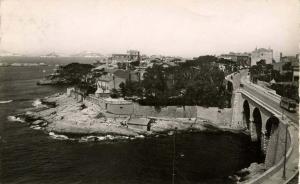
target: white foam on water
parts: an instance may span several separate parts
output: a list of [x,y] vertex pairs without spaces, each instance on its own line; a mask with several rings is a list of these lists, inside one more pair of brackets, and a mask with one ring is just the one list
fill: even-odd
[[113,139],[128,139],[130,137],[124,136],[114,136]]
[[130,138],[126,136],[122,136],[122,139],[128,139]]
[[114,138],[114,136],[108,135],[106,135],[106,139],[113,140]]
[[105,136],[99,136],[97,137],[99,141],[105,140]]
[[49,132],[49,133],[50,136],[54,136],[56,134],[53,132]]
[[8,121],[19,122],[23,123],[26,122],[22,119],[18,117],[14,116],[9,116],[7,117]]
[[12,102],[14,100],[8,100],[4,101],[0,101],[0,104],[4,104]]
[[168,134],[169,136],[175,134],[173,133],[175,132],[172,131],[168,132]]
[[35,130],[39,130],[43,128],[42,127],[35,125],[37,126],[31,126],[29,127]]
[[62,135],[56,134],[53,132],[49,132],[49,136],[54,139],[63,140],[68,140],[69,139],[66,135]]
[[36,99],[32,104],[34,107],[38,107],[38,106],[42,105],[42,103],[40,99]]
[[88,140],[84,138],[80,138],[78,142],[82,143],[83,142],[88,142]]
[[135,138],[145,138],[145,136],[143,135],[139,135],[135,136]]
[[80,142],[93,142],[98,141],[113,140],[118,140],[129,139],[129,137],[125,136],[117,136],[107,135],[105,136],[85,136],[80,138],[79,141]]

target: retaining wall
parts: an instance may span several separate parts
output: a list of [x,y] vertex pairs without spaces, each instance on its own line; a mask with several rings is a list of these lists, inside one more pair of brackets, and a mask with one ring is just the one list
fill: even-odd
[[111,102],[104,99],[98,98],[91,96],[87,96],[89,97],[85,97],[84,102],[86,103],[90,103],[95,104],[99,106],[99,111],[101,110],[105,110],[105,111],[113,114],[122,115],[129,115],[137,117],[153,116],[154,117],[165,117],[184,118],[188,118],[197,117],[197,107],[195,106],[171,106],[156,108],[153,106],[144,106],[128,101],[123,102],[125,103]]
[[146,116],[161,117],[165,117],[184,118],[189,118],[196,117],[197,115],[197,107],[195,106],[168,106],[164,107],[156,108],[153,106],[143,106],[136,103],[134,103],[134,111],[133,115],[136,116]]
[[[265,165],[267,169],[279,163],[279,162],[284,156],[285,143],[286,133],[286,125],[282,124],[284,123],[279,123],[277,130],[273,133],[268,142],[268,146],[266,152],[266,154]],[[289,148],[291,143],[290,136],[287,136],[287,148]]]
[[84,100],[84,103],[92,103],[98,105],[99,109],[99,111],[104,110],[107,112],[114,114],[123,115],[129,115],[133,114],[133,103],[130,102],[122,103],[108,101],[104,99],[91,96],[86,96]]

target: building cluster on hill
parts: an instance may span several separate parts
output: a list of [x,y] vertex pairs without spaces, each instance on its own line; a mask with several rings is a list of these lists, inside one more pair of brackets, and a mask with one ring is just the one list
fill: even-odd
[[[105,73],[101,77],[97,78],[97,85],[96,96],[109,96],[113,89],[120,91],[120,84],[129,80],[133,82],[143,81],[147,68],[151,68],[155,65],[164,68],[175,67],[190,60],[184,58],[158,55],[147,56],[142,54],[137,50],[129,50],[125,53],[112,54],[111,56],[98,59],[94,64],[96,67],[92,70]],[[287,63],[291,63],[291,68],[293,75],[293,81],[298,81],[299,77],[299,69],[298,54],[296,57],[292,56],[284,56],[280,55],[280,61],[276,63],[273,57],[273,50],[269,48],[268,49],[262,48],[256,48],[251,52],[245,52],[241,53],[231,52],[227,54],[222,54],[218,56],[218,60],[212,61],[212,63],[225,73],[239,69],[252,67],[262,62],[268,65],[272,65],[273,70],[278,70],[281,74],[287,72],[282,67]]]
[[244,52],[246,53],[237,53],[231,52],[228,54],[222,54],[218,57],[221,58],[226,59],[236,63],[238,66],[245,67],[250,66],[251,58],[251,54]]
[[294,83],[299,83],[299,67],[300,59],[298,54],[297,54],[294,56],[283,56],[281,52],[280,54],[280,61],[275,63],[272,63],[273,67],[273,69],[280,72],[280,74],[284,74],[289,72],[293,73],[292,74],[291,82]]
[[[120,97],[137,96],[142,99],[146,96],[157,99],[159,95],[166,98],[177,97],[174,102],[182,103],[182,99],[190,100],[186,98],[193,93],[201,94],[204,93],[201,88],[195,93],[195,87],[203,85],[210,76],[211,84],[215,77],[210,73],[214,73],[220,76],[235,72],[242,68],[259,69],[262,62],[269,72],[262,72],[259,71],[255,73],[258,80],[267,78],[271,80],[275,77],[276,83],[278,78],[281,82],[288,78],[291,72],[293,73],[293,81],[298,81],[299,77],[299,57],[285,56],[280,56],[280,62],[275,63],[273,57],[273,49],[256,48],[252,53],[237,53],[231,52],[227,54],[222,54],[218,57],[212,56],[201,56],[196,58],[190,59],[179,57],[156,55],[149,56],[142,54],[137,50],[129,50],[125,53],[118,53],[103,57],[96,57],[93,65],[86,65],[86,66],[75,64],[63,67],[62,77],[74,84],[80,83],[84,89],[89,88],[87,95],[92,93],[98,98],[103,98],[115,96]],[[276,73],[271,75],[270,70],[278,70],[280,74],[285,73],[288,69],[288,75],[283,75],[283,77]],[[223,87],[221,83],[215,83],[210,87],[216,87],[221,89]],[[225,91],[220,90],[215,92],[218,94]],[[199,99],[197,103],[203,101],[203,99]],[[180,95],[184,96],[178,101]],[[216,77],[222,81],[222,77]],[[203,76],[207,77],[203,81]],[[197,102],[190,102],[191,104]],[[287,63],[290,63],[287,67]]]
[[219,58],[223,58],[231,61],[237,63],[237,65],[243,67],[247,67],[251,66],[256,65],[258,61],[264,60],[266,64],[271,64],[274,62],[273,55],[273,50],[271,49],[259,48],[255,48],[255,50],[250,53],[246,52],[242,53],[237,53],[231,52],[227,54],[221,54],[219,57]]
[[[251,68],[249,69],[250,73],[251,80],[256,83],[263,86],[270,88],[276,91],[276,93],[282,96],[299,101],[299,94],[298,90],[299,86],[299,65],[300,59],[298,53],[294,56],[284,56],[280,52],[280,57],[277,63],[273,58],[273,51],[270,49],[256,49],[251,56]],[[253,57],[256,60],[252,60]]]
[[[292,72],[292,73],[291,81],[294,83],[298,83],[299,79],[299,56],[298,54],[294,56],[283,56],[282,52],[281,54],[280,52],[280,57],[278,62],[275,61],[273,55],[273,50],[269,48],[268,49],[264,48],[255,48],[255,50],[250,53],[245,52],[243,53],[237,53],[231,52],[227,54],[222,54],[218,57],[221,58],[226,59],[231,61],[235,63],[241,68],[255,66],[259,63],[264,62],[262,63],[272,65],[273,70],[279,71],[281,73],[279,74],[284,74],[288,72]],[[288,66],[290,67],[285,67]]]
[[261,48],[257,49],[257,47],[253,52],[252,50],[251,57],[251,66],[255,65],[262,60],[266,61],[265,62],[265,64],[273,64],[271,63],[275,62],[273,58],[273,50],[269,48],[270,49]]
[[130,81],[136,82],[144,80],[144,76],[147,68],[151,68],[155,65],[163,66],[161,67],[165,68],[178,66],[178,64],[186,61],[186,59],[178,57],[155,55],[148,56],[140,54],[140,51],[136,50],[129,50],[124,54],[113,54],[109,57],[104,58],[96,60],[94,64],[95,68],[93,70],[94,73],[101,73],[101,76],[96,79],[96,83],[97,89],[95,93],[97,97],[109,97],[113,89],[120,91],[120,84],[125,82],[129,80]]

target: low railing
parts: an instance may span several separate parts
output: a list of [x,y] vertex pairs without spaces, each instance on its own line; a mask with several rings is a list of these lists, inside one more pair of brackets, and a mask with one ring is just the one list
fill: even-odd
[[130,101],[122,100],[118,100],[110,99],[112,100],[105,98],[99,98],[94,95],[91,95],[91,94],[87,97],[94,100],[95,101],[101,102],[102,103],[115,104],[119,105],[126,104],[132,104],[132,102]]
[[[283,167],[284,161],[284,156],[279,162],[270,168],[258,177],[248,181],[242,183],[252,184],[261,183],[266,180],[281,169]],[[268,110],[273,113],[274,113],[274,115],[280,118],[280,116],[281,112],[280,112],[274,108],[269,105],[266,104],[259,99],[257,98],[245,89],[243,90],[238,90],[241,92],[245,95],[247,95],[257,103],[264,108]],[[288,138],[290,141],[290,145],[286,153],[287,160],[290,156],[291,156],[292,152],[298,150],[293,150],[293,146],[294,144],[298,144],[296,139],[298,139],[292,133],[290,129],[288,129]],[[262,90],[262,92],[269,95],[273,97],[274,101],[280,101],[280,96],[276,94],[270,90],[263,88],[257,85],[250,83],[250,86],[258,90]],[[291,178],[295,177],[299,171],[297,169]],[[289,124],[285,121],[279,121],[284,124]]]

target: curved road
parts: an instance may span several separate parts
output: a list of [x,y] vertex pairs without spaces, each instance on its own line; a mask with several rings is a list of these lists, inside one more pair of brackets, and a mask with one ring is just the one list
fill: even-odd
[[298,126],[299,119],[298,106],[296,112],[297,113],[292,113],[285,110],[281,108],[279,104],[280,102],[280,96],[273,93],[269,90],[257,85],[250,82],[247,70],[242,70],[237,74],[232,76],[234,77],[228,76],[230,77],[234,87],[234,91],[240,87],[240,84],[243,84],[241,88],[242,88],[249,93],[253,95],[263,102],[267,104],[282,114],[283,112],[284,119],[289,121],[289,131],[293,141],[292,150],[291,154],[287,160],[286,167],[286,179],[283,179],[283,166],[276,172],[261,183],[268,184],[276,184],[274,183],[283,184],[290,183],[288,179],[293,178],[298,171],[299,155],[299,133]]
[[298,124],[299,118],[298,108],[297,107],[296,113],[292,113],[280,107],[279,103],[280,101],[277,96],[279,95],[277,95],[271,94],[273,93],[269,90],[254,84],[249,81],[249,78],[247,74],[249,72],[245,71],[241,71],[241,74],[240,81],[243,85],[243,89],[250,93],[256,97],[272,107],[283,114],[284,116],[289,118],[291,120],[296,124]]

